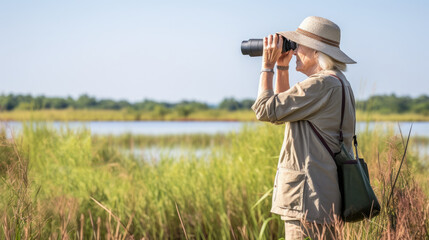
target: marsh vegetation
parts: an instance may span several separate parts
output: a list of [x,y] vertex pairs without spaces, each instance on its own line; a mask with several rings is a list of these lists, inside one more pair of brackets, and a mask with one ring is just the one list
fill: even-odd
[[[0,150],[0,235],[2,239],[210,239],[278,239],[283,237],[284,226],[280,218],[270,213],[272,185],[283,136],[283,128],[279,126],[263,125],[245,127],[238,133],[215,135],[200,134],[192,135],[146,136],[129,135],[113,136],[93,136],[87,130],[55,129],[45,124],[25,124],[21,134],[11,139],[3,132]],[[428,166],[419,159],[418,148],[409,148],[395,187],[391,196],[392,185],[400,166],[407,139],[389,132],[372,129],[359,133],[361,156],[365,157],[370,169],[371,182],[382,205],[382,213],[371,221],[349,224],[338,223],[335,228],[340,239],[424,239],[428,237],[429,215]],[[155,146],[167,152],[172,148],[187,149],[188,154],[180,155],[161,154],[156,160],[133,153],[132,149],[144,149]],[[427,143],[427,138],[411,139],[410,145]],[[201,149],[209,149],[209,154],[191,154]],[[391,194],[390,205],[385,205]]]

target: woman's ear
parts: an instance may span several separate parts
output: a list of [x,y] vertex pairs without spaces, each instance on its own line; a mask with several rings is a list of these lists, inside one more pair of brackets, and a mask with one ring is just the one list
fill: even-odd
[[317,50],[313,50],[314,52],[313,53],[316,58],[319,56],[319,52]]

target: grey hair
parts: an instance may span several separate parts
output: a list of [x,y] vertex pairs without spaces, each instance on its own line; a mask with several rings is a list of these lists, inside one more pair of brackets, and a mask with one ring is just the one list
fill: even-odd
[[347,67],[346,63],[340,62],[325,54],[321,52],[317,51],[318,59],[319,66],[324,70],[334,70],[334,69],[342,71],[346,71]]

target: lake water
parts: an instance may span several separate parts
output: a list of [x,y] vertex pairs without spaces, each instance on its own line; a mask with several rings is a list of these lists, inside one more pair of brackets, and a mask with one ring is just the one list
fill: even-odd
[[[90,130],[92,134],[103,135],[118,135],[128,133],[134,134],[151,135],[182,134],[189,134],[202,133],[207,134],[226,133],[240,130],[245,125],[253,125],[264,124],[257,122],[231,122],[209,121],[145,121],[125,122],[115,121],[105,122],[96,121],[92,122],[54,122],[50,123],[56,128],[67,127],[74,129],[85,128]],[[422,136],[429,137],[429,122],[399,122],[357,122],[357,133],[367,127],[370,129],[384,129],[393,128],[398,134],[400,125],[403,135],[407,135],[411,125],[413,125],[412,136]],[[12,121],[10,122],[1,122],[0,126],[7,129],[8,136],[12,130],[14,133],[19,132],[22,126],[21,122]]]
[[[264,123],[256,122],[230,122],[208,121],[201,122],[197,121],[188,122],[174,121],[151,121],[121,122],[117,121],[107,122],[51,122],[52,126],[58,129],[65,127],[73,129],[80,129],[85,128],[90,130],[93,135],[117,135],[129,133],[133,134],[154,135],[179,134],[194,134],[198,133],[211,134],[235,132],[239,131],[245,125],[259,125]],[[400,126],[402,133],[406,138],[412,123],[413,125],[412,136],[418,136],[429,137],[429,122],[399,122],[357,122],[357,133],[367,128],[372,129],[394,129],[397,134]],[[169,156],[178,156],[201,157],[206,155],[210,155],[210,149],[201,149],[197,151],[186,149],[173,148],[166,149],[162,149],[155,147],[151,147],[143,149],[134,149],[133,152],[136,156],[149,160],[158,160],[163,154]],[[10,137],[12,132],[17,133],[22,130],[22,122],[1,122],[0,127],[6,128],[7,136]],[[413,146],[418,150],[420,157],[424,162],[428,162],[429,146]],[[130,150],[123,149],[126,152]]]

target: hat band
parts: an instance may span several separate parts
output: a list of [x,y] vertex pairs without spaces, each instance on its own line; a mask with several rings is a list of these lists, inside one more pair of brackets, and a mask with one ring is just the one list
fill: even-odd
[[302,33],[301,34],[314,39],[322,42],[332,46],[340,48],[339,47],[339,42],[328,39],[317,35],[310,32],[304,30],[300,28],[298,28],[297,31],[298,33]]

